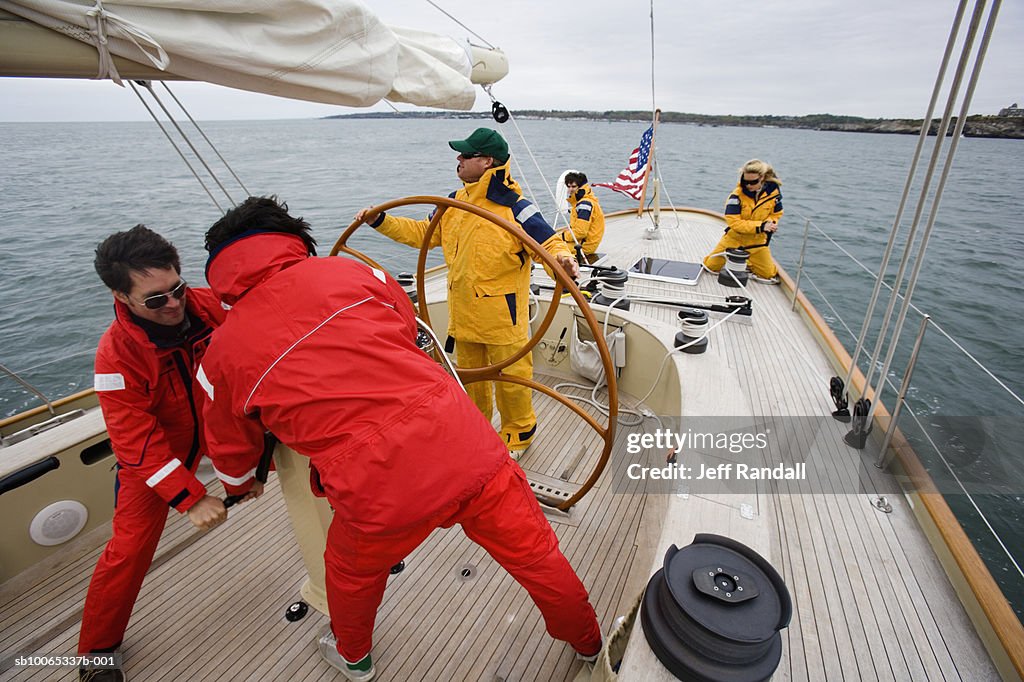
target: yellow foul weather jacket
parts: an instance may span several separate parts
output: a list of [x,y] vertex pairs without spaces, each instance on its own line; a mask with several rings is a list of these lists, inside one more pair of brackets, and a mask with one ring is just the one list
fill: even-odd
[[755,246],[767,244],[769,235],[761,229],[764,222],[770,220],[778,221],[783,216],[782,195],[778,183],[767,181],[755,197],[750,196],[738,184],[727,200],[724,215],[727,225],[727,231],[731,236],[735,246]]
[[[605,232],[605,222],[603,210],[593,193],[591,186],[587,184],[578,189],[567,198],[571,208],[570,227],[576,239],[582,245],[582,250],[585,255],[590,255],[596,252]],[[566,234],[566,242],[571,241]]]
[[[448,271],[449,335],[458,341],[500,345],[524,342],[529,334],[528,296],[532,260],[526,246],[518,239],[497,225],[470,213],[448,208],[432,236],[430,247],[442,246]],[[572,256],[567,246],[554,232],[534,205],[522,197],[520,187],[509,175],[509,166],[507,162],[485,172],[479,181],[467,184],[449,196],[485,209],[516,224],[554,256]],[[418,220],[381,214],[371,225],[383,234],[399,242],[419,248],[423,242],[430,220]]]

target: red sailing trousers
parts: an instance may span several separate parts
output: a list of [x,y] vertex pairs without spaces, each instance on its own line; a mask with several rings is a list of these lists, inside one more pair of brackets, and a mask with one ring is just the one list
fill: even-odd
[[406,557],[437,528],[460,524],[468,537],[481,546],[525,588],[542,613],[548,633],[553,637],[567,642],[577,651],[587,655],[595,653],[601,645],[600,627],[584,586],[558,547],[558,540],[532,493],[521,469],[509,459],[476,496],[442,511],[436,518],[397,534],[371,535],[356,532],[335,518],[329,530],[325,555],[327,596],[333,631],[341,654],[347,661],[358,661],[370,651],[376,612],[383,598],[390,567]]
[[119,469],[117,473],[117,483],[112,536],[100,557],[90,582],[85,602],[78,648],[79,654],[112,651],[121,644],[144,578],[151,564],[170,509],[167,502],[149,488],[144,481]]

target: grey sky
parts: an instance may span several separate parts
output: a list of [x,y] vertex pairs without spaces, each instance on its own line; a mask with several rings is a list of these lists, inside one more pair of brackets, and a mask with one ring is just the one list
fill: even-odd
[[[802,115],[815,113],[920,118],[924,114],[957,5],[955,0],[792,0],[780,1],[657,0],[655,4],[655,74],[657,103],[662,109],[697,113]],[[597,0],[576,3],[532,0],[496,4],[469,0],[435,0],[484,39],[507,51],[511,75],[494,87],[494,94],[511,109],[649,109],[651,104],[650,22],[647,1]],[[131,92],[107,82],[0,78],[0,121],[143,120],[149,117]],[[1024,106],[1024,2],[1004,1],[970,112],[991,114],[1016,101]],[[233,119],[315,117],[357,110],[252,94],[205,84],[183,83],[173,88],[197,119]],[[462,41],[470,35],[424,0],[379,0],[369,3],[386,23],[445,33]],[[486,96],[479,94],[476,109],[486,108]]]

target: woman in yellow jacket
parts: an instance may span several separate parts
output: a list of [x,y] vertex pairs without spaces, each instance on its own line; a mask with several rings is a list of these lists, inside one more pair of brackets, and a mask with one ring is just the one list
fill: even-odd
[[727,226],[725,233],[712,252],[703,261],[704,267],[713,272],[718,272],[725,263],[724,251],[731,248],[743,248],[749,252],[748,268],[756,281],[769,284],[779,284],[778,269],[771,255],[768,244],[778,228],[778,222],[783,214],[781,183],[770,164],[758,159],[752,159],[744,164],[740,171],[739,183],[728,198],[724,213]]
[[[564,182],[568,190],[568,201],[571,209],[570,226],[572,234],[580,245],[588,263],[593,263],[598,259],[596,252],[605,232],[605,221],[603,211],[584,173],[576,171],[572,171],[565,174]],[[564,233],[563,238],[572,246],[573,238],[568,233]]]
[[[457,363],[466,368],[480,367],[506,359],[520,349],[529,336],[528,298],[532,258],[523,242],[491,222],[467,212],[448,209],[432,236],[430,247],[442,246],[448,271],[449,345],[454,341]],[[578,275],[578,265],[564,242],[554,232],[533,204],[522,197],[519,185],[510,177],[508,145],[498,132],[480,127],[465,140],[449,141],[449,146],[459,153],[457,173],[465,186],[448,196],[471,203],[515,223],[553,255],[572,276]],[[474,382],[465,388],[484,416],[490,419],[495,398],[501,418],[501,434],[515,458],[530,445],[536,430],[536,416],[533,409],[531,389],[507,382]],[[417,220],[383,214],[370,215],[366,209],[356,214],[387,237],[418,248],[423,242],[430,220]],[[529,354],[502,371],[505,375],[532,378],[532,358]]]

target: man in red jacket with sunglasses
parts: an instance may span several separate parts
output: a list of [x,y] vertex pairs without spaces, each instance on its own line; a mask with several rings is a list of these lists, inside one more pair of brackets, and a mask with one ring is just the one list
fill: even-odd
[[[142,225],[108,236],[96,249],[94,265],[99,276],[113,294],[115,319],[101,339],[96,354],[94,384],[117,464],[114,494],[113,533],[95,568],[85,602],[78,651],[82,654],[114,652],[121,644],[136,599],[164,528],[169,508],[188,514],[209,528],[223,519],[221,502],[212,498],[194,474],[204,451],[202,420],[204,393],[193,379],[213,328],[223,320],[224,310],[209,289],[190,289],[180,275],[179,255],[172,243]],[[120,669],[84,667],[80,672],[81,680],[121,682],[126,678]]]
[[411,302],[396,281],[381,271],[346,258],[316,258],[309,225],[271,198],[250,198],[224,216],[207,232],[207,279],[221,301],[232,308],[214,335],[197,377],[207,391],[206,426],[211,459],[229,494],[261,493],[253,474],[262,449],[264,429],[272,431],[282,442],[311,460],[334,512],[325,551],[327,596],[332,630],[319,639],[321,655],[351,680],[370,680],[375,673],[370,653],[374,622],[391,567],[417,547],[434,529],[457,524],[524,586],[542,612],[549,634],[570,643],[581,657],[594,657],[601,647],[601,633],[586,590],[564,556],[519,466],[508,457],[506,446],[458,383],[416,345],[417,325]]

